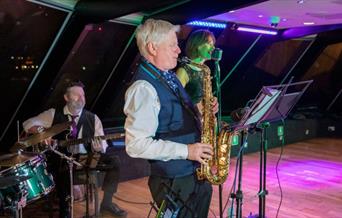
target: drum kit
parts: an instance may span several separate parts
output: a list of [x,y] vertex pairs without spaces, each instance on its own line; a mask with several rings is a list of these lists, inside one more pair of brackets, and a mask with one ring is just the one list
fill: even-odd
[[51,146],[47,146],[43,152],[30,152],[22,151],[42,142],[62,132],[70,127],[70,122],[63,123],[58,124],[44,131],[20,140],[11,148],[11,151],[18,151],[16,152],[0,156],[0,196],[1,208],[4,210],[12,210],[14,217],[21,217],[21,211],[26,205],[36,200],[41,198],[51,192],[55,185],[52,175],[48,172],[44,152],[49,150],[59,155],[68,161],[70,170],[70,177],[72,181],[72,165],[75,164],[80,166],[80,164],[57,150]]

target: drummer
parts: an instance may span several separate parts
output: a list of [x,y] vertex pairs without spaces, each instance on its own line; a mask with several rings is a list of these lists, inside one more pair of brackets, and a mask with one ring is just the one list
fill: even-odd
[[[84,108],[86,102],[85,98],[84,85],[80,82],[72,82],[66,87],[64,95],[65,105],[63,108],[51,108],[43,112],[38,115],[27,120],[23,124],[24,130],[28,133],[36,134],[56,124],[71,121],[73,123],[69,131],[59,134],[53,138],[61,140],[76,138],[85,138],[104,135],[103,127],[101,122],[97,115],[85,109]],[[108,146],[105,140],[93,140],[92,143],[73,146],[68,148],[68,152],[75,154],[86,154],[90,152],[98,152],[102,153],[98,164],[106,165],[105,176],[102,188],[104,192],[104,196],[101,205],[101,212],[105,211],[117,217],[123,217],[128,213],[112,201],[113,194],[116,192],[119,180],[120,166],[119,158],[115,155],[105,153]],[[51,172],[54,176],[56,187],[60,202],[60,217],[70,217],[70,212],[67,199],[70,194],[70,182],[68,174],[68,168],[66,163],[55,157],[50,159],[48,158],[47,162]]]

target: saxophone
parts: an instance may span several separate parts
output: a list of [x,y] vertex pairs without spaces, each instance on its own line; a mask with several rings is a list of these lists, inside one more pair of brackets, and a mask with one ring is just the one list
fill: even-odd
[[208,66],[200,64],[192,63],[191,64],[202,69],[203,73],[203,79],[202,118],[202,128],[201,141],[202,143],[211,144],[213,149],[213,154],[212,159],[206,159],[207,165],[201,164],[200,168],[196,169],[197,176],[199,180],[207,179],[212,185],[219,185],[225,182],[229,172],[230,160],[230,156],[233,136],[237,133],[233,132],[229,132],[225,130],[221,130],[219,135],[217,129],[217,120],[215,116],[212,111],[213,96],[212,91],[211,76],[211,72]]

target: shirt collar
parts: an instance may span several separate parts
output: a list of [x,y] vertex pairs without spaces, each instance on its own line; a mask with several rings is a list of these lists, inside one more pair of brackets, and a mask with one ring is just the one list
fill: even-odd
[[148,61],[145,57],[141,56],[141,60],[145,62],[151,66],[153,67],[153,69],[160,73],[171,73],[172,75],[173,71],[169,70],[164,71],[162,70],[161,70],[155,66],[149,61]]
[[[64,116],[65,115],[72,115],[72,114],[69,110],[66,104],[63,109]],[[80,117],[83,110],[84,109],[80,110],[81,111],[77,114],[78,116],[79,117]]]

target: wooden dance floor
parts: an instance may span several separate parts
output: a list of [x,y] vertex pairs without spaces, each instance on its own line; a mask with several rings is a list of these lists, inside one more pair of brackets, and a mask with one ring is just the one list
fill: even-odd
[[[283,196],[278,218],[335,218],[342,217],[342,139],[319,138],[284,146],[282,157],[278,167],[278,172]],[[120,183],[119,188],[114,201],[128,212],[128,217],[136,218],[147,217],[150,209],[151,196],[148,189],[147,182],[147,177]],[[254,214],[258,213],[259,167],[259,153],[244,155],[243,168],[242,190],[244,195],[243,202],[243,217],[247,217],[250,213]],[[269,149],[267,157],[267,188],[269,192],[266,198],[266,217],[271,218],[276,217],[281,197],[276,171],[276,166],[282,148]],[[229,177],[223,187],[223,200],[225,205],[233,183],[236,159],[232,157]],[[209,217],[219,217],[219,207],[218,188],[214,186],[214,191],[210,209]],[[84,202],[78,202],[75,206],[75,217],[82,217],[85,212],[85,207]],[[230,200],[228,205],[224,211],[224,217],[228,217],[228,208],[231,204]],[[105,214],[100,216],[106,218],[113,217]],[[31,213],[26,217],[35,217]],[[154,217],[156,213],[152,213],[151,217]],[[234,215],[236,208],[234,204]]]
[[[335,218],[342,217],[342,139],[324,139],[314,139],[293,144],[287,145],[284,148],[283,155],[278,168],[278,172],[283,193],[283,199],[278,218],[329,218]],[[128,217],[147,217],[150,207],[148,203],[151,201],[151,196],[148,190],[147,183],[147,177],[126,182],[120,184],[117,196],[128,201],[136,202],[138,204],[127,203],[114,199],[117,203],[128,211]],[[259,153],[244,155],[242,189],[244,194],[243,205],[243,216],[246,217],[252,212],[254,214],[258,212],[259,168]],[[280,202],[280,192],[275,169],[281,150],[280,148],[269,150],[267,164],[267,187],[269,194],[266,198],[266,217],[271,218],[276,217],[276,213]],[[229,177],[223,187],[223,200],[226,202],[233,181],[236,158],[232,158]],[[219,207],[218,188],[214,187],[214,193],[211,204],[209,217],[219,217]],[[78,206],[76,212],[81,215],[81,207]],[[224,213],[224,217],[228,217],[227,210]]]

